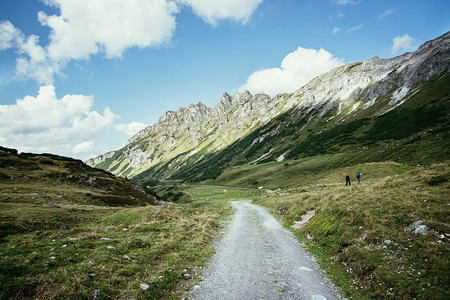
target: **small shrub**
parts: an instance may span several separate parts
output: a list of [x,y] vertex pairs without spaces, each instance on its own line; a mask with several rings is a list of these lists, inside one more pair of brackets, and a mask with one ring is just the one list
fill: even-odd
[[436,186],[440,184],[448,181],[448,177],[444,176],[440,175],[442,176],[437,176],[433,177],[429,180],[427,182],[428,185],[432,186]]

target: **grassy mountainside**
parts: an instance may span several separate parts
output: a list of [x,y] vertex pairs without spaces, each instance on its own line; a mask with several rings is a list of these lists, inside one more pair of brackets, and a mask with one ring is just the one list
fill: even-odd
[[[406,102],[386,112],[392,98],[394,91],[379,99],[370,109],[351,112],[341,112],[339,116],[334,115],[338,107],[329,110],[327,114],[321,115],[322,108],[309,109],[311,108],[294,109],[282,115],[221,151],[207,155],[199,152],[199,157],[193,156],[193,163],[188,159],[184,166],[171,175],[169,179],[200,181],[217,178],[224,170],[232,166],[273,162],[282,158],[295,159],[320,155],[340,153],[346,157],[341,166],[351,163],[392,160],[398,162],[421,164],[445,161],[449,156],[450,143],[449,135],[450,125],[448,117],[450,113],[450,73],[445,73],[429,81],[418,83],[411,88]],[[164,164],[158,165],[136,176],[131,180],[142,183],[166,176],[170,166],[177,163],[177,157]]]

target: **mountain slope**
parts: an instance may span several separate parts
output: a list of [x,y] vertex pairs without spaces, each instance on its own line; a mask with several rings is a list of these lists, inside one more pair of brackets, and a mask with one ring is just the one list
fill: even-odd
[[[448,129],[449,66],[450,54],[450,32],[421,46],[417,51],[389,59],[373,58],[363,62],[346,65],[315,78],[292,94],[284,94],[271,98],[263,94],[252,95],[246,92],[231,96],[225,93],[214,108],[209,108],[200,103],[174,112],[168,112],[155,124],[138,133],[122,148],[88,161],[88,164],[108,170],[120,176],[127,176],[142,182],[150,178],[163,179],[191,179],[201,180],[218,176],[223,168],[231,165],[255,163],[337,152],[371,148],[370,155],[362,155],[361,159],[375,160],[395,153],[394,149],[383,150],[387,141],[395,146],[419,143],[426,148],[442,139],[447,143]],[[442,155],[432,149],[427,154],[430,160]],[[416,161],[407,152],[401,160]]]
[[0,197],[2,205],[13,205],[18,202],[46,207],[52,207],[63,205],[126,206],[134,206],[150,204],[157,204],[156,198],[148,194],[139,186],[105,171],[87,166],[82,161],[50,154],[43,154],[19,153],[14,149],[0,147]]

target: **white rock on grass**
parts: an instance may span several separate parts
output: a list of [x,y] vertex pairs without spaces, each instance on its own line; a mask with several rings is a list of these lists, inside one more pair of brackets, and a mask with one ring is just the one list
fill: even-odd
[[148,290],[149,286],[148,284],[142,283],[140,285],[140,289],[145,290],[143,291]]
[[422,225],[423,221],[424,220],[419,220],[415,222],[408,226],[403,230],[408,231],[409,231],[415,234],[427,235],[430,231],[430,230],[426,225]]

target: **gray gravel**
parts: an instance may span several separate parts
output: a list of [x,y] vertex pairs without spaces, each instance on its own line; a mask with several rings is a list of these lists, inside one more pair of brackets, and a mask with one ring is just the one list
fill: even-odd
[[191,299],[311,299],[315,300],[330,299],[343,299],[336,291],[335,287],[322,275],[318,267],[303,249],[292,233],[282,227],[278,221],[263,208],[252,204],[248,201],[236,201],[231,203],[235,207],[236,212],[221,240],[216,247],[216,252],[212,259],[211,263],[204,271],[202,281],[194,287],[186,298]]

